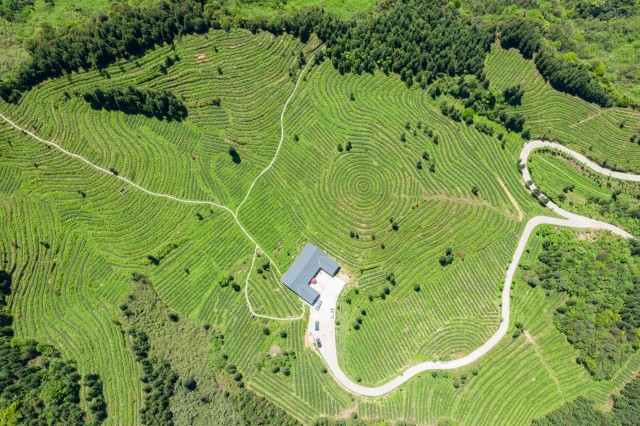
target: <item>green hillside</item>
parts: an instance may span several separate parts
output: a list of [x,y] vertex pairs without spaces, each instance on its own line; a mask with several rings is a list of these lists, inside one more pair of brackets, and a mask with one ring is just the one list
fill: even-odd
[[[554,216],[528,193],[517,165],[526,138],[486,115],[472,114],[474,125],[442,114],[443,99],[461,109],[464,100],[430,90],[435,84],[411,84],[396,72],[339,72],[317,34],[304,43],[293,35],[243,29],[238,26],[177,36],[173,42],[99,69],[83,70],[37,84],[13,103],[0,100],[0,112],[25,129],[104,170],[99,170],[0,121],[0,268],[12,272],[13,286],[8,305],[17,339],[31,338],[51,345],[67,360],[75,360],[80,375],[100,374],[108,415],[103,424],[142,424],[152,386],[140,380],[150,367],[140,361],[138,332],[149,335],[148,358],[156,371],[166,362],[176,375],[175,393],[165,401],[177,424],[254,424],[256,410],[274,421],[313,424],[319,418],[347,419],[348,424],[409,424],[525,425],[584,395],[598,411],[640,370],[640,355],[633,349],[606,380],[597,380],[575,359],[581,355],[556,325],[556,311],[566,295],[527,285],[527,272],[538,265],[544,242],[557,232],[552,226],[537,230],[529,243],[513,285],[510,334],[474,365],[452,371],[422,373],[386,396],[371,399],[353,395],[335,383],[322,358],[304,340],[309,308],[278,282],[306,242],[312,242],[336,259],[350,278],[336,311],[338,359],[347,376],[365,386],[384,384],[418,361],[459,359],[484,343],[500,325],[500,299],[505,273],[527,220],[537,215]],[[640,130],[640,113],[630,108],[604,108],[551,88],[532,61],[495,43],[484,61],[488,95],[519,84],[524,91],[521,105],[504,107],[507,112],[522,114],[529,137],[555,140],[610,168],[640,173],[640,144],[631,141]],[[616,182],[581,170],[573,162],[539,151],[531,156],[530,167],[535,182],[565,209],[613,223],[638,236],[638,184]],[[92,107],[84,95],[96,89],[125,93],[129,87],[158,98],[171,95],[189,112],[182,119],[158,118],[142,109],[110,108]],[[602,232],[565,231],[561,237],[583,251],[595,250],[592,240],[627,249],[630,243]],[[237,14],[274,15],[299,7],[295,2],[235,4]],[[372,9],[370,2],[326,2],[326,9],[345,17]],[[436,82],[458,86],[458,76],[437,76]],[[79,406],[87,412],[90,404],[83,386]],[[192,393],[190,378],[203,387]],[[478,122],[496,129],[490,136]],[[638,262],[630,253],[624,262]]]

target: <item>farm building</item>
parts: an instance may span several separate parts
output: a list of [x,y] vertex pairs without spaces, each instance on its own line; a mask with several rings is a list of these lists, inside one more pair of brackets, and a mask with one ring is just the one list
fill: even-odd
[[308,243],[297,257],[291,266],[281,278],[281,282],[305,301],[312,306],[317,300],[320,294],[310,284],[314,281],[316,276],[321,270],[332,276],[336,275],[341,266],[327,255],[312,244]]

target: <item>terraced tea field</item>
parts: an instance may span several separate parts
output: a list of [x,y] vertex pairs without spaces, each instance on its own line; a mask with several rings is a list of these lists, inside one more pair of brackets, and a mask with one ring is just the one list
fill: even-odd
[[[177,197],[214,200],[234,208],[245,194],[252,179],[272,158],[279,135],[278,116],[293,87],[288,71],[297,61],[298,51],[303,48],[289,37],[275,38],[266,34],[249,38],[240,30],[229,33],[221,32],[206,38],[187,38],[173,51],[169,47],[159,49],[138,60],[108,69],[105,78],[94,72],[73,75],[70,80],[59,79],[29,93],[18,107],[5,106],[4,112],[11,117],[21,117],[20,124],[45,139],[62,141],[65,148],[107,168],[112,168],[149,190],[167,193]],[[82,94],[95,86],[121,88],[130,85],[143,88],[167,89],[183,99],[191,115],[186,122],[149,120],[145,117],[93,110],[81,97],[72,96],[74,92]],[[159,69],[167,57],[175,58],[179,58],[165,75]],[[230,146],[236,147],[241,163],[234,164],[228,152]],[[222,107],[216,107],[211,104],[219,97]]]
[[[438,103],[417,89],[408,89],[396,76],[339,74],[328,61],[308,68],[294,93],[300,51],[310,58],[318,43],[303,45],[292,38],[234,30],[184,37],[177,44],[98,72],[81,73],[45,83],[29,93],[17,107],[0,102],[0,110],[20,126],[156,193],[225,205],[229,210],[155,197],[45,145],[2,122],[0,126],[0,248],[4,267],[16,266],[16,291],[10,302],[18,335],[50,342],[79,363],[80,373],[98,371],[104,381],[110,423],[138,424],[142,397],[138,367],[119,322],[119,305],[127,293],[132,272],[147,274],[162,299],[179,314],[224,328],[228,356],[243,374],[249,386],[307,424],[321,416],[342,416],[354,409],[361,417],[431,423],[447,418],[466,424],[523,424],[580,395],[589,393],[605,404],[608,393],[628,380],[640,364],[636,354],[612,382],[594,382],[575,361],[575,352],[554,326],[551,314],[555,302],[517,280],[512,301],[515,320],[524,322],[531,338],[505,339],[475,366],[447,373],[422,374],[387,396],[375,399],[356,398],[335,384],[319,356],[302,341],[307,319],[276,321],[251,315],[246,298],[257,314],[277,317],[300,316],[300,302],[278,283],[280,276],[308,240],[336,258],[352,280],[337,310],[339,362],[349,376],[367,386],[385,382],[399,371],[424,359],[457,359],[483,343],[500,324],[500,297],[504,273],[526,220],[544,210],[523,187],[516,160],[524,142],[518,135],[507,134],[505,144],[439,114]],[[547,88],[530,64],[511,52],[495,50],[487,61],[491,82],[499,87],[520,76],[527,82],[523,110],[537,131],[549,125],[554,136],[571,146],[588,149],[581,137],[589,133],[606,135],[590,142],[594,159],[611,152],[610,163],[640,169],[634,146],[612,151],[630,131],[614,126],[620,116],[636,124],[638,114],[621,110],[602,111]],[[184,100],[190,116],[180,123],[93,109],[75,94],[96,86],[168,89]],[[257,361],[275,344],[296,354],[289,376],[257,368]],[[569,110],[577,132],[562,131],[567,122],[555,123],[542,104]],[[287,99],[291,100],[283,120],[284,140],[273,167],[258,180],[234,218],[255,177],[274,159],[281,136],[280,117]],[[451,246],[454,262],[443,267],[438,260]],[[179,59],[164,73],[158,70],[167,56]],[[525,261],[533,261],[540,245],[534,239]],[[239,226],[239,222],[265,252],[260,252]],[[228,147],[236,148],[241,161],[232,160]],[[363,320],[359,331],[351,327],[359,315]],[[235,286],[218,284],[231,275]],[[593,133],[593,120],[606,131]],[[386,279],[393,272],[396,284]]]
[[[496,177],[501,176],[522,205],[534,205],[520,188],[518,170],[513,165],[519,143],[514,137],[504,150],[493,140],[473,130],[441,118],[421,91],[408,91],[401,81],[378,74],[371,76],[341,76],[327,63],[312,70],[286,120],[286,129],[300,138],[285,145],[273,169],[255,187],[256,196],[248,201],[239,216],[283,265],[292,260],[306,241],[314,241],[338,258],[341,265],[357,278],[359,295],[349,294],[352,304],[341,306],[339,344],[345,346],[341,360],[353,377],[362,377],[365,384],[383,382],[417,358],[446,358],[469,351],[487,338],[499,322],[498,298],[503,268],[507,266],[520,224],[515,210]],[[437,260],[450,245],[459,256],[451,267],[442,268]],[[350,327],[361,309],[367,309],[365,324],[357,332]],[[442,137],[437,145],[424,133],[428,128]],[[384,282],[388,272],[396,273],[397,286]],[[429,171],[429,162],[421,158],[424,151],[435,164],[435,172]],[[352,150],[339,152],[336,145],[349,142]],[[385,285],[391,289],[385,300],[377,298]],[[470,192],[474,184],[482,190],[477,198]],[[398,231],[392,230],[391,218],[398,223]],[[418,283],[424,291],[414,292],[413,285]],[[408,134],[406,143],[399,140],[402,133]],[[417,161],[425,162],[421,170],[416,167]],[[388,336],[380,343],[380,334]]]
[[640,145],[630,142],[631,136],[638,132],[638,124],[640,120],[640,112],[629,109],[615,108],[604,109],[575,97],[558,92],[551,88],[538,73],[533,62],[524,59],[517,50],[505,50],[494,46],[486,61],[487,75],[493,86],[501,90],[516,83],[521,84],[525,92],[522,101],[522,106],[518,108],[526,117],[526,126],[532,130],[532,138],[537,139],[557,140],[609,168],[637,172],[640,168]]

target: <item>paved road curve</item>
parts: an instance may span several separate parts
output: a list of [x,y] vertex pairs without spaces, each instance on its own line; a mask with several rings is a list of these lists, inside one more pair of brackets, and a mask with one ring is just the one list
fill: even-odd
[[[322,294],[322,307],[319,311],[311,310],[308,332],[312,335],[322,336],[322,344],[319,351],[337,382],[348,391],[365,396],[380,396],[395,389],[414,376],[425,371],[455,369],[471,364],[495,347],[508,331],[510,314],[510,293],[511,285],[521,257],[531,234],[537,226],[546,224],[583,229],[588,228],[605,229],[626,238],[634,238],[631,234],[613,225],[567,212],[551,201],[546,206],[564,218],[556,218],[544,216],[536,216],[528,221],[522,234],[507,272],[502,293],[502,302],[501,323],[498,329],[484,344],[464,357],[449,361],[426,361],[411,367],[390,381],[378,387],[366,387],[353,382],[341,369],[338,362],[335,337],[335,321],[328,313],[331,308],[335,309],[339,295],[344,285],[328,286]],[[574,157],[576,160],[597,172],[623,180],[640,181],[640,175],[615,172],[605,169],[576,152],[556,143],[535,140],[526,143],[519,158],[525,166],[521,172],[526,183],[532,179],[526,166],[528,157],[533,150],[541,148],[554,148]],[[321,321],[321,332],[314,332],[315,320]],[[531,185],[530,190],[534,189],[536,185]]]

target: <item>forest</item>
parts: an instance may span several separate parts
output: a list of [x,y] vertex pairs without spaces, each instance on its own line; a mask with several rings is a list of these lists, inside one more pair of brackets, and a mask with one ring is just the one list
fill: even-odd
[[613,394],[613,404],[610,412],[606,413],[596,408],[593,402],[584,397],[580,397],[572,402],[566,403],[543,418],[533,420],[531,425],[538,426],[595,426],[618,425],[633,425],[637,424],[640,417],[640,377],[636,377],[624,386],[618,394]]
[[500,35],[501,44],[503,48],[518,48],[525,58],[530,59],[535,56],[534,62],[539,72],[555,89],[580,97],[585,100],[606,107],[611,106],[613,102],[612,98],[585,67],[577,63],[572,65],[556,53],[553,48],[543,44],[539,26],[534,22],[523,19],[514,19],[503,28]]
[[[346,22],[321,10],[313,9],[284,17],[283,29],[305,40],[313,32],[326,43],[326,51],[333,64],[341,73],[352,72],[372,72],[377,68],[386,73],[397,73],[409,86],[418,82],[424,87],[439,77],[472,74],[482,78],[485,57],[495,36],[490,29],[477,25],[470,19],[461,15],[452,5],[443,0],[428,2],[407,0],[382,3],[373,18]],[[277,28],[264,21],[261,28],[274,32]]]
[[539,262],[524,274],[525,279],[532,288],[540,286],[544,291],[564,294],[564,303],[555,310],[555,325],[580,354],[575,361],[584,366],[595,379],[602,380],[609,379],[639,346],[638,331],[640,324],[640,255],[637,249],[638,241],[619,240],[605,233],[591,243],[588,250],[573,238],[570,231],[545,230],[543,234],[542,252],[539,256]]
[[0,364],[0,425],[27,424],[55,424],[61,419],[65,419],[65,424],[70,425],[100,424],[106,418],[106,409],[99,376],[91,374],[92,384],[90,390],[90,404],[91,414],[87,415],[80,406],[80,398],[81,378],[73,361],[62,360],[60,355],[52,346],[34,341],[14,338],[11,325],[13,320],[7,309],[7,301],[12,289],[12,276],[7,270],[0,270]]
[[34,0],[4,0],[0,2],[0,18],[3,18],[10,22],[21,21],[22,19],[22,14],[25,9],[34,5]]
[[[173,43],[176,36],[204,32],[212,28],[244,27],[254,32],[262,30],[278,35],[287,32],[306,42],[313,32],[325,43],[327,49],[318,54],[321,60],[326,55],[340,72],[372,72],[376,69],[399,75],[408,86],[419,84],[424,88],[440,77],[471,74],[484,81],[484,60],[496,35],[496,25],[481,24],[459,12],[455,6],[444,0],[429,2],[411,0],[382,2],[374,15],[365,19],[346,20],[318,8],[311,8],[270,18],[259,16],[248,18],[234,15],[218,3],[209,3],[205,0],[164,0],[155,6],[133,6],[116,3],[108,13],[102,13],[83,24],[57,29],[45,26],[37,38],[29,39],[25,45],[32,59],[19,69],[14,80],[0,81],[0,98],[16,103],[23,92],[48,78],[61,76],[80,69],[103,68],[119,59],[135,57],[156,46]],[[606,107],[612,105],[613,99],[595,78],[589,70],[579,63],[569,63],[544,39],[538,24],[530,20],[518,18],[505,23],[499,33],[502,46],[518,48],[526,58],[533,58],[540,73],[555,88]]]
[[77,70],[105,67],[118,59],[134,57],[156,46],[172,42],[177,35],[206,32],[211,28],[238,25],[254,31],[265,30],[277,34],[288,32],[306,41],[314,32],[327,44],[326,54],[340,72],[373,72],[377,67],[387,73],[397,73],[409,86],[416,82],[425,86],[440,76],[470,74],[483,78],[484,59],[494,38],[494,32],[473,23],[445,1],[423,2],[412,0],[384,3],[378,13],[371,19],[347,21],[317,8],[294,13],[269,20],[263,17],[244,19],[224,15],[226,10],[200,0],[168,0],[150,8],[117,4],[107,13],[102,13],[83,24],[57,29],[45,27],[38,38],[30,39],[26,46],[32,58],[30,62],[22,66],[13,80],[0,82],[0,96],[7,101],[16,102],[21,98],[21,93],[48,78],[61,76]]
[[575,4],[575,9],[579,16],[583,18],[599,18],[607,20],[631,16],[638,8],[638,3],[633,0],[610,0],[598,1],[578,0]]
[[188,113],[186,108],[182,102],[172,93],[168,91],[140,90],[129,85],[126,89],[104,89],[97,87],[91,91],[83,94],[84,100],[91,104],[92,108],[97,109],[104,109],[110,111],[120,111],[130,114],[141,114],[151,117],[171,119],[179,121],[187,117]]
[[[429,93],[434,99],[442,95],[448,95],[458,100],[462,104],[462,108],[443,99],[440,108],[442,114],[456,121],[464,121],[469,125],[474,124],[477,129],[485,134],[494,135],[493,126],[473,120],[475,115],[485,116],[493,121],[502,123],[506,129],[518,133],[524,130],[525,119],[522,113],[515,111],[512,107],[520,105],[524,90],[517,84],[500,91],[489,88],[487,79],[483,81],[474,76],[460,76],[460,77],[440,79],[429,88]],[[502,139],[503,135],[498,134],[498,138]],[[528,137],[526,131],[523,136]]]
[[[147,277],[135,272],[132,277],[132,291],[121,304],[123,330],[127,333],[132,350],[143,371],[140,378],[144,395],[144,405],[141,411],[142,424],[149,425],[185,424],[198,418],[199,424],[245,425],[274,424],[289,426],[299,425],[299,422],[265,398],[260,397],[246,387],[243,375],[234,364],[230,363],[224,351],[224,334],[210,325],[183,318],[168,308],[158,296]],[[186,347],[191,348],[192,357],[185,357],[182,351]]]
[[160,2],[157,6],[145,7],[115,3],[110,11],[94,16],[90,21],[71,27],[64,26],[56,29],[50,26],[44,26],[38,37],[28,40],[26,47],[32,60],[22,66],[13,80],[0,82],[0,97],[13,103],[19,100],[22,92],[47,79],[60,76],[83,69],[102,68],[122,58],[129,58],[141,54],[155,46],[172,43],[177,34],[189,34],[197,32],[206,32],[210,27],[210,20],[205,17],[203,2],[194,0],[171,0]]

